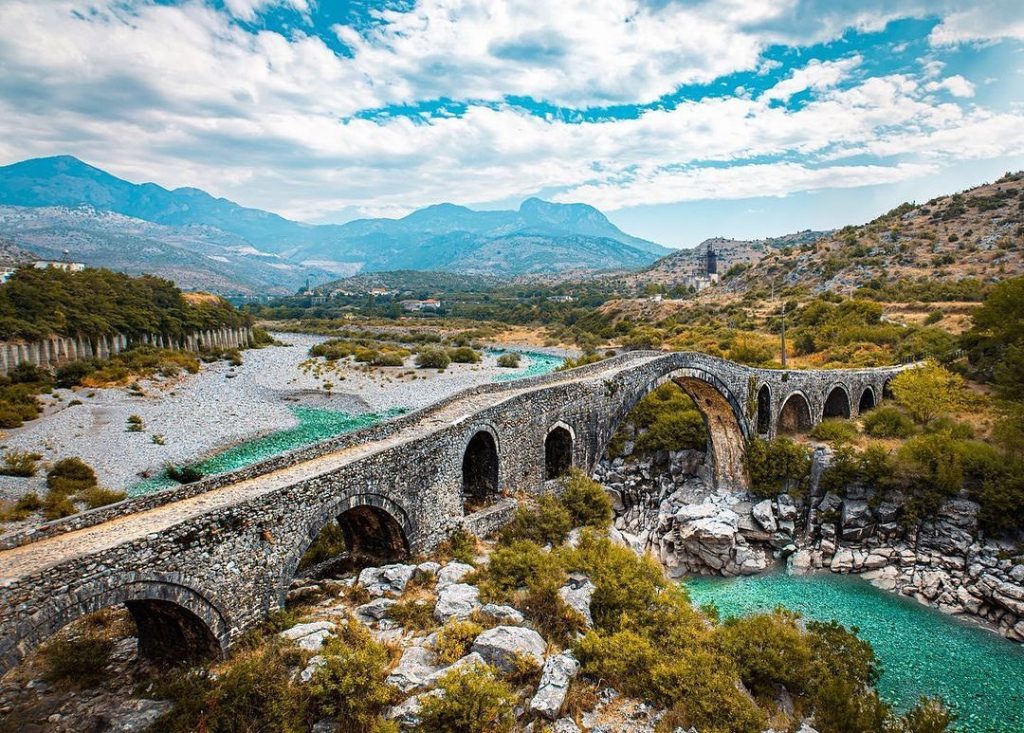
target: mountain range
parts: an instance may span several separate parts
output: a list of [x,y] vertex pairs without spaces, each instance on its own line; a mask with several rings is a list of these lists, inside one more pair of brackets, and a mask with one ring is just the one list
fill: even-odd
[[573,270],[635,269],[647,266],[671,250],[624,233],[595,208],[584,204],[555,204],[531,197],[515,211],[478,211],[448,203],[423,208],[399,219],[361,219],[338,225],[312,225],[289,220],[273,213],[245,207],[195,188],[167,189],[153,183],[134,184],[69,156],[32,159],[0,168],[0,235],[46,258],[67,250],[73,259],[130,272],[149,272],[169,277],[185,287],[244,293],[291,291],[311,275],[316,281],[353,273],[403,269],[508,275]]

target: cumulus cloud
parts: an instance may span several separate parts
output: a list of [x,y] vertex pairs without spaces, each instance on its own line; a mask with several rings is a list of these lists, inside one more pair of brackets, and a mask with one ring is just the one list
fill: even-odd
[[948,46],[969,43],[987,42],[1005,39],[1024,40],[1024,4],[1017,0],[983,0],[964,8],[960,8],[944,16],[941,22],[932,30],[929,40],[934,46]]
[[[860,54],[825,62],[809,60],[786,72],[761,54],[772,43],[804,44],[837,37],[847,28],[878,29],[895,10],[882,0],[826,0],[662,2],[615,0],[538,3],[531,0],[419,0],[410,11],[380,10],[367,27],[337,26],[331,32],[349,51],[341,55],[311,29],[251,30],[250,22],[275,5],[315,14],[310,0],[225,0],[224,11],[200,0],[171,5],[129,0],[1,0],[0,22],[0,159],[11,161],[34,155],[71,153],[126,177],[172,185],[199,185],[215,193],[303,220],[339,211],[398,212],[442,200],[479,203],[553,192],[562,200],[588,200],[612,210],[642,203],[786,193],[834,185],[840,187],[924,175],[946,159],[1022,152],[1022,114],[962,107],[956,100],[973,95],[972,82],[957,74],[941,78],[942,62],[932,59],[921,74],[867,75]],[[780,79],[760,95],[733,90],[596,120],[536,114],[506,101],[518,95],[572,108],[653,102],[687,84],[711,83],[740,69]],[[380,114],[391,105],[420,103],[454,99],[458,113]],[[907,1],[906,15],[922,15],[950,4]],[[920,159],[848,163],[851,155],[903,157],[911,153]],[[985,135],[984,144],[967,140],[973,134]]]

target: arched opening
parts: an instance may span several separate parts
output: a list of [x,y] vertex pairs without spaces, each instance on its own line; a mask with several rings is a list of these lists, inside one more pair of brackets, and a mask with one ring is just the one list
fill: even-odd
[[397,520],[381,507],[362,505],[350,509],[339,515],[337,521],[343,535],[346,549],[358,564],[378,564],[405,559],[409,553],[408,541],[403,529]]
[[882,400],[892,400],[894,397],[891,387],[891,379],[887,379],[884,383],[882,391]]
[[498,495],[499,465],[497,448],[493,435],[482,429],[474,435],[466,447],[462,467],[462,489],[465,511],[469,513],[478,509],[489,503]]
[[849,418],[851,413],[849,396],[844,388],[840,386],[835,386],[828,395],[824,403],[823,418]]
[[545,440],[545,476],[547,480],[556,479],[568,472],[572,465],[573,438],[568,429],[560,425],[553,428],[548,434]]
[[858,414],[862,414],[869,411],[875,407],[875,398],[873,390],[871,387],[866,387],[863,392],[859,401]]
[[756,428],[758,434],[763,435],[769,433],[771,421],[771,394],[770,389],[766,383],[759,390],[757,396],[757,423]]
[[[228,648],[231,623],[220,609],[203,595],[184,585],[155,578],[105,587],[91,596],[72,588],[67,594],[56,596],[30,617],[26,630],[18,637],[9,636],[0,640],[0,675],[15,666],[40,646],[56,639],[74,644],[81,640],[136,638],[139,656],[165,664],[191,662],[221,655]],[[68,597],[76,599],[68,605]]]
[[780,412],[778,422],[778,432],[785,434],[807,433],[812,427],[812,422],[809,404],[805,397],[800,392],[795,392],[787,398]]
[[173,663],[192,662],[216,656],[220,651],[219,642],[202,619],[187,609],[170,601],[155,599],[139,599],[124,602],[137,628],[138,650],[140,655],[149,659]]
[[681,375],[673,377],[673,381],[681,387],[693,401],[703,417],[707,435],[707,451],[712,470],[712,477],[715,487],[727,486],[741,488],[747,485],[744,461],[746,438],[740,423],[739,408],[724,386],[710,383],[702,376]]

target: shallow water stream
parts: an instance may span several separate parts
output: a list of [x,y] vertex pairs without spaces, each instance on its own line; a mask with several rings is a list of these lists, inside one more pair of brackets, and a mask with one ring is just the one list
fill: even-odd
[[724,617],[771,610],[780,605],[815,620],[835,620],[847,626],[858,626],[860,635],[872,644],[884,670],[878,686],[881,696],[903,711],[923,695],[940,696],[958,713],[957,730],[967,733],[1021,733],[1024,729],[1024,648],[970,622],[951,617],[901,596],[881,591],[860,578],[825,573],[806,576],[789,576],[781,572],[741,578],[694,578],[685,583],[695,605],[714,603]]

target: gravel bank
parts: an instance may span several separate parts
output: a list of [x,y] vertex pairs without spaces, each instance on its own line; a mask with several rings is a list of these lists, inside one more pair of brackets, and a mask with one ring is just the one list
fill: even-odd
[[[496,367],[496,355],[485,354],[482,364],[452,364],[444,373],[407,367],[375,369],[372,373],[347,365],[318,377],[300,369],[311,345],[325,339],[311,335],[277,334],[288,345],[244,352],[242,367],[232,367],[226,363],[204,364],[199,373],[166,380],[143,380],[144,396],[132,396],[125,388],[56,390],[53,397],[44,396],[46,414],[20,428],[7,431],[0,443],[4,449],[37,451],[49,462],[76,454],[96,469],[102,485],[124,490],[146,476],[158,473],[164,464],[193,462],[233,446],[299,424],[291,408],[305,406],[358,414],[384,411],[395,408],[419,409],[464,388],[496,380],[512,371]],[[16,497],[29,490],[39,490],[39,480],[0,476],[0,499]],[[146,427],[143,433],[128,433],[125,426],[130,415],[140,415]],[[334,384],[330,396],[323,390],[324,380]],[[153,443],[153,435],[163,435],[164,445]],[[527,372],[528,356],[518,371]],[[72,400],[81,400],[81,405],[67,406]]]

